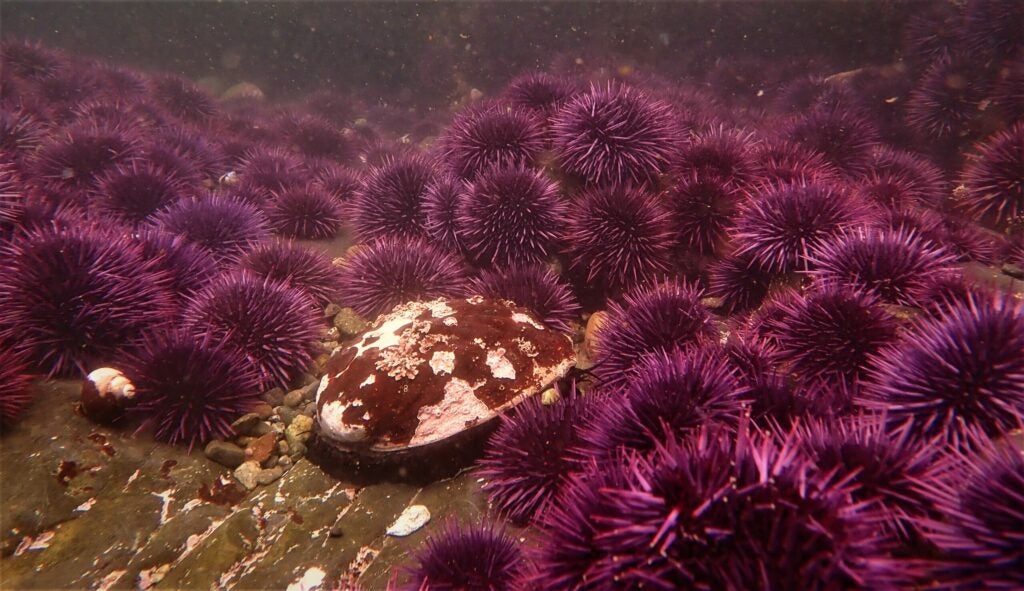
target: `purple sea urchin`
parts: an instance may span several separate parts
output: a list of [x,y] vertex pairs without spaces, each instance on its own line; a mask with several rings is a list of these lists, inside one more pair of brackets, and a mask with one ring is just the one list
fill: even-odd
[[910,230],[861,228],[843,234],[821,244],[809,258],[814,268],[811,272],[817,281],[837,284],[874,294],[886,303],[908,306],[917,305],[913,294],[930,275],[950,271],[957,260],[935,243]]
[[589,185],[627,184],[652,185],[666,171],[681,142],[681,135],[671,116],[671,108],[667,103],[649,98],[641,92],[626,86],[610,84],[604,87],[593,86],[588,92],[577,95],[568,101],[553,118],[551,126],[555,155],[564,171],[580,178]]
[[534,519],[542,513],[570,474],[573,466],[566,452],[578,443],[577,428],[592,405],[580,396],[564,397],[548,407],[535,395],[519,405],[511,416],[504,418],[498,429],[489,441],[483,458],[478,462],[479,476],[485,480],[483,487],[492,503],[504,515],[514,522],[525,523]]
[[472,259],[482,266],[507,266],[514,263],[531,263],[542,262],[555,253],[562,239],[562,223],[568,209],[559,197],[557,185],[539,173],[525,168],[495,168],[479,173],[458,198],[455,222],[459,241]]
[[841,178],[840,170],[824,158],[823,154],[801,144],[781,139],[770,139],[755,145],[754,155],[757,168],[760,172],[761,183],[769,185],[787,183],[834,182]]
[[90,367],[116,361],[117,355],[134,344],[147,331],[157,328],[170,319],[172,308],[167,276],[154,261],[145,259],[138,244],[125,237],[79,226],[74,228],[43,228],[31,230],[17,240],[0,245],[0,334],[0,339],[12,339],[34,367],[50,376],[69,376],[88,373]]
[[950,560],[936,565],[935,574],[943,584],[942,588],[971,589],[1020,589],[1024,584],[1021,550],[1024,546],[1024,517],[1021,510],[1024,505],[1024,457],[1017,446],[1008,441],[986,442],[982,438],[980,449],[951,459],[951,474],[930,484],[925,492],[937,506],[942,518],[928,521],[928,538],[949,554]]
[[444,159],[455,174],[464,179],[471,179],[483,170],[494,167],[507,168],[521,168],[533,165],[538,155],[545,148],[545,134],[540,122],[527,110],[495,103],[466,109],[457,115],[440,141]]
[[348,136],[327,119],[316,115],[291,113],[285,116],[278,126],[287,144],[303,155],[310,158],[324,158],[340,162],[349,162],[354,160],[356,156],[356,150]]
[[320,334],[320,316],[312,301],[303,291],[245,272],[223,275],[215,279],[194,296],[183,313],[185,325],[190,332],[216,343],[223,343],[235,350],[257,369],[262,386],[276,385],[286,386],[309,365],[317,346],[317,338]]
[[342,205],[336,198],[314,185],[310,184],[305,186],[295,186],[274,194],[264,207],[269,224],[279,236],[309,240],[329,240],[335,237],[341,229],[342,219]]
[[152,86],[151,95],[157,102],[161,106],[174,116],[189,122],[202,122],[210,119],[216,114],[218,109],[215,100],[188,80],[181,77],[170,75],[160,75],[151,79]]
[[726,357],[719,352],[694,347],[689,350],[657,351],[643,356],[633,366],[621,392],[613,392],[595,410],[589,420],[580,427],[580,444],[575,453],[588,459],[593,458],[599,463],[613,457],[617,451],[623,449],[650,452],[670,438],[683,438],[702,426],[716,424],[735,424],[739,417],[743,393],[735,380],[733,370]]
[[582,275],[587,283],[596,283],[598,287],[612,293],[631,288],[668,273],[672,268],[672,257],[675,246],[670,214],[653,195],[642,189],[615,187],[598,187],[586,191],[577,197],[574,207],[570,208],[567,223],[566,252],[570,259],[572,270]]
[[323,252],[289,241],[268,241],[259,244],[243,255],[238,263],[239,267],[258,276],[284,284],[304,292],[320,305],[324,306],[337,298],[341,283],[341,272]]
[[867,171],[873,149],[878,145],[879,133],[875,125],[868,119],[849,109],[834,107],[820,107],[797,116],[789,123],[784,132],[785,138],[821,153],[827,161],[848,175],[855,176]]
[[155,214],[169,207],[188,195],[188,185],[177,175],[157,165],[138,160],[133,160],[116,167],[98,179],[93,194],[93,202],[99,210],[118,219],[134,225],[143,224]]
[[967,302],[947,307],[936,317],[923,317],[900,342],[876,355],[871,370],[871,379],[862,390],[857,402],[868,408],[887,413],[892,426],[908,421],[914,434],[926,437],[941,437],[954,442],[962,442],[970,429],[978,429],[993,437],[1018,427],[1024,410],[1024,307],[1007,295],[980,294],[970,296]]
[[778,359],[787,365],[790,371],[804,381],[856,386],[864,376],[872,356],[896,340],[897,321],[871,296],[831,286],[823,286],[801,297],[780,303],[778,316],[768,321],[765,329],[778,348]]
[[428,236],[432,242],[445,249],[452,252],[461,252],[462,248],[458,235],[458,210],[460,197],[466,189],[464,182],[453,174],[447,173],[440,176],[431,183],[426,192],[423,206],[426,218],[425,227]]
[[964,183],[967,188],[967,197],[957,204],[978,219],[997,224],[1019,223],[1024,215],[1024,120],[988,138],[977,147],[977,154],[965,171]]
[[703,295],[699,289],[683,282],[669,281],[650,285],[642,285],[609,304],[608,316],[597,332],[595,374],[603,385],[612,389],[623,388],[628,382],[631,368],[647,353],[666,352],[716,334],[710,314],[700,301]]
[[882,179],[891,179],[898,180],[900,188],[905,190],[901,193],[912,201],[906,205],[920,205],[936,208],[942,205],[951,189],[943,171],[926,157],[911,152],[893,149],[885,146],[878,146],[872,152],[870,168],[871,173]]
[[753,179],[756,173],[754,154],[755,143],[753,134],[719,125],[697,134],[681,149],[679,154],[673,162],[673,169],[684,177],[707,181],[713,179],[734,187],[742,187]]
[[518,76],[508,83],[502,94],[503,98],[513,105],[527,109],[540,116],[547,117],[554,113],[566,101],[570,98],[574,91],[573,85],[562,78],[543,72],[533,72]]
[[238,166],[238,174],[241,180],[240,189],[243,193],[251,193],[257,196],[257,201],[261,201],[272,194],[292,187],[305,185],[308,179],[300,158],[282,149],[276,148],[256,148],[246,152]]
[[757,308],[768,294],[773,280],[776,276],[765,271],[752,261],[749,256],[729,256],[713,264],[709,270],[710,275],[708,293],[720,300],[719,309],[726,314],[748,311]]
[[808,265],[807,256],[818,246],[864,219],[864,207],[858,202],[854,201],[837,185],[814,182],[769,186],[746,203],[737,220],[735,235],[738,256],[747,256],[762,269],[776,273],[784,273],[798,270]]
[[211,439],[233,435],[231,423],[240,416],[253,409],[259,401],[260,385],[259,374],[242,354],[223,341],[218,345],[211,339],[197,340],[193,334],[178,332],[151,337],[129,361],[124,371],[136,388],[136,403],[131,411],[153,426],[155,438],[172,443],[187,443],[190,449]]
[[908,98],[906,106],[906,124],[924,140],[949,145],[970,132],[970,128],[979,112],[978,104],[983,97],[977,78],[977,65],[962,57],[942,59],[933,63],[922,76]]
[[426,217],[423,205],[427,188],[436,176],[435,167],[427,157],[417,154],[410,154],[395,158],[388,158],[382,165],[372,168],[365,178],[363,187],[356,195],[352,203],[353,218],[352,223],[358,237],[364,242],[388,237],[409,238],[425,236]]
[[0,341],[0,425],[9,425],[13,423],[30,403],[33,397],[32,392],[29,387],[30,378],[24,356],[14,351],[14,349]]
[[548,327],[563,332],[571,333],[573,323],[579,320],[580,306],[570,286],[548,267],[541,265],[514,265],[510,267],[482,271],[479,277],[473,280],[471,291],[484,297],[508,300],[530,311]]
[[359,314],[372,319],[406,301],[458,296],[463,294],[467,286],[466,271],[462,260],[456,256],[445,252],[420,239],[396,238],[385,238],[360,246],[344,260],[341,266],[342,284],[339,295],[340,304],[352,307]]
[[141,247],[143,257],[154,262],[158,268],[167,273],[169,277],[169,289],[180,298],[186,298],[196,292],[218,273],[217,260],[205,249],[189,241],[185,238],[156,229],[145,228],[136,233],[137,241]]
[[269,237],[266,218],[256,207],[238,199],[214,194],[198,200],[181,200],[155,217],[155,227],[182,236],[194,243],[209,250],[220,261],[236,259],[260,241]]
[[694,171],[677,179],[674,185],[663,197],[671,216],[672,223],[677,243],[682,247],[697,254],[708,256],[716,254],[727,241],[729,231],[732,227],[738,205],[743,199],[742,193],[724,176],[707,174],[702,176]]
[[519,577],[524,568],[523,556],[516,540],[502,529],[494,525],[479,525],[463,526],[450,522],[441,532],[427,539],[423,548],[416,556],[417,566],[410,570],[409,591],[471,589],[494,591],[510,591],[518,588]]
[[53,136],[39,148],[33,159],[32,172],[41,180],[76,199],[85,199],[87,191],[92,188],[98,177],[118,164],[128,161],[137,153],[137,141],[127,133],[118,130],[85,126],[72,126]]

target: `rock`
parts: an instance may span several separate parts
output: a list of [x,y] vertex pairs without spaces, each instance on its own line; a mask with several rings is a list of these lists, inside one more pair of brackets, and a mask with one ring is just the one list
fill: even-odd
[[259,437],[274,432],[274,428],[270,423],[265,421],[260,421],[250,432],[252,436]]
[[325,306],[324,311],[324,318],[332,318],[340,312],[342,308],[338,304],[330,303]]
[[294,448],[297,443],[302,444],[309,440],[314,422],[312,418],[304,415],[297,415],[289,425],[285,432],[286,440],[290,447]]
[[266,485],[272,483],[283,475],[284,471],[278,467],[272,467],[274,468],[264,469],[259,472],[256,477],[256,482],[260,485]]
[[246,451],[233,443],[217,440],[212,440],[207,445],[204,450],[205,455],[210,459],[228,468],[233,469],[237,468],[243,463],[246,458]]
[[294,390],[287,393],[284,397],[283,405],[292,408],[296,408],[302,403],[303,399],[303,394],[301,390]]
[[597,334],[601,326],[606,321],[607,313],[603,311],[599,311],[592,314],[589,318],[586,325],[583,341],[580,347],[580,353],[577,367],[582,370],[586,370],[594,366],[595,345],[597,341]]
[[328,533],[329,537],[335,538],[339,538],[343,536],[344,532],[340,524],[341,523],[335,523],[330,529]]
[[297,441],[289,444],[291,453],[289,454],[292,459],[295,460],[303,456],[307,452],[307,448],[305,444]]
[[276,434],[272,433],[268,433],[251,441],[244,451],[246,460],[250,460],[261,463],[270,457],[276,446]]
[[254,84],[249,82],[239,82],[226,89],[219,97],[223,100],[228,101],[240,99],[246,99],[262,101],[265,96],[262,90]]
[[570,337],[547,329],[539,321],[506,301],[475,298],[406,303],[377,319],[369,330],[333,356],[318,390],[316,415],[319,421],[322,440],[344,452],[378,455],[434,444],[491,421],[529,396],[538,394],[567,373],[576,361]]
[[273,408],[271,405],[264,402],[262,402],[254,408],[253,412],[258,415],[260,419],[265,420],[269,419],[273,414]]
[[262,400],[272,407],[277,407],[283,404],[283,400],[285,393],[281,387],[274,387],[261,395]]
[[245,461],[233,471],[236,479],[247,490],[253,490],[257,485],[257,479],[261,469],[259,463],[254,461]]
[[541,401],[543,405],[548,406],[552,405],[559,401],[561,397],[557,390],[554,388],[548,388],[542,393],[541,397]]
[[317,391],[319,387],[319,379],[314,378],[311,382],[307,384],[300,389],[303,401],[315,401]]
[[289,454],[289,445],[287,441],[283,440],[279,440],[277,443],[277,449],[279,454],[286,456]]
[[292,465],[292,459],[287,455],[281,455],[278,459],[278,466],[286,470]]
[[386,530],[386,534],[395,537],[404,537],[410,535],[418,530],[428,523],[431,517],[429,509],[423,505],[410,505],[404,509],[398,517]]
[[279,457],[275,455],[271,455],[265,460],[261,463],[261,467],[265,469],[272,468],[278,466],[279,462]]
[[333,322],[333,326],[337,328],[341,334],[346,337],[350,337],[363,333],[369,326],[369,322],[360,316],[351,308],[346,308],[341,309],[334,317]]
[[247,413],[234,421],[231,426],[235,433],[239,435],[253,435],[252,430],[260,421],[261,417],[255,413]]
[[301,414],[308,417],[314,417],[316,410],[316,406],[315,401],[311,401],[304,403],[300,410]]
[[284,406],[279,406],[281,407],[277,407],[276,411],[278,415],[281,419],[283,423],[288,424],[292,422],[294,418],[300,414],[298,410]]

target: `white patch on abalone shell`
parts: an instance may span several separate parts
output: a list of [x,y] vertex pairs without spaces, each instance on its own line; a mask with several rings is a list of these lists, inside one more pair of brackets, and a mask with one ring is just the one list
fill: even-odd
[[357,399],[347,404],[340,401],[333,401],[321,407],[318,417],[322,433],[328,437],[344,443],[351,443],[365,440],[368,435],[367,430],[361,425],[352,425],[344,422],[344,413],[349,406],[362,406],[362,401]]
[[327,573],[319,567],[311,567],[298,579],[289,584],[286,591],[319,591],[322,587]]
[[520,312],[513,312],[512,316],[512,320],[518,323],[530,324],[530,325],[539,330],[545,330],[545,327],[541,324],[538,323],[532,318],[528,315]]
[[479,295],[475,295],[465,300],[469,303],[473,305],[477,305],[481,304],[484,300],[485,299],[481,296]]
[[505,356],[506,350],[500,347],[495,350],[488,350],[486,358],[486,363],[491,370],[493,377],[500,379],[510,379],[514,380],[516,377],[516,371],[514,365]]
[[376,376],[375,374],[370,374],[359,386],[360,389],[370,385],[374,384]]
[[398,517],[386,530],[386,534],[395,537],[404,537],[412,534],[420,529],[430,521],[431,515],[429,509],[423,505],[411,505],[406,507]]
[[470,424],[477,422],[481,419],[493,416],[494,412],[475,395],[475,389],[487,382],[483,381],[474,386],[459,378],[453,378],[445,384],[443,399],[436,405],[420,407],[417,414],[418,424],[409,444],[410,447],[441,440],[464,430]]
[[518,346],[521,352],[528,357],[532,358],[540,355],[535,345],[531,342],[521,337],[518,337],[513,340]]
[[450,316],[443,319],[442,322],[445,326],[449,326],[449,327],[458,325],[458,319],[454,316]]
[[452,374],[455,362],[455,356],[454,352],[448,351],[435,351],[430,359],[429,364],[435,375]]
[[450,317],[456,312],[449,306],[448,306],[446,301],[442,299],[439,299],[423,303],[423,305],[429,309],[433,318],[441,318]]
[[325,374],[321,379],[317,390],[315,399],[319,400],[320,395],[325,391],[329,384],[330,378],[329,374]]

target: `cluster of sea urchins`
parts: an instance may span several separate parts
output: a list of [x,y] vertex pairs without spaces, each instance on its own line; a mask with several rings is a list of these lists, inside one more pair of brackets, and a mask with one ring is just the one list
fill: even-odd
[[[499,529],[450,529],[427,545],[406,577],[414,587],[731,589],[957,587],[1019,583],[1019,559],[1009,545],[1020,517],[1004,499],[1020,481],[1020,456],[999,452],[1024,415],[1024,305],[1015,289],[970,278],[978,263],[1018,276],[1024,255],[1024,123],[1019,118],[1020,4],[998,0],[977,0],[909,20],[896,67],[869,67],[834,77],[817,59],[784,66],[756,58],[723,59],[700,74],[651,75],[598,57],[590,76],[586,60],[520,76],[485,101],[456,110],[447,128],[419,145],[380,108],[352,127],[357,101],[338,96],[272,108],[251,97],[217,101],[183,78],[134,74],[111,79],[111,71],[26,42],[5,42],[0,133],[0,344],[30,372],[70,376],[122,360],[140,390],[135,415],[165,440],[195,443],[220,435],[262,387],[290,382],[314,357],[320,306],[335,302],[370,318],[408,300],[477,294],[508,299],[536,315],[549,329],[586,334],[584,362],[561,401],[529,402],[503,418],[480,463],[485,489],[498,516],[540,530],[525,550]],[[335,265],[295,240],[330,240],[342,233],[356,242]],[[26,402],[17,368],[3,418],[12,419]],[[968,489],[949,483],[958,470],[967,472]],[[72,78],[76,93],[53,92]],[[347,101],[344,115],[323,107]]]

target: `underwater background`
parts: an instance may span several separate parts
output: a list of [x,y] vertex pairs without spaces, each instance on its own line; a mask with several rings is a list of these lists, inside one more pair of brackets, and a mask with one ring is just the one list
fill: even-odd
[[1024,3],[1015,0],[879,2],[3,2],[0,16],[0,587],[120,589],[1005,589],[1024,589]]

